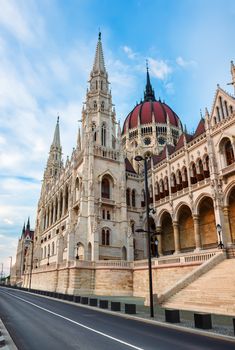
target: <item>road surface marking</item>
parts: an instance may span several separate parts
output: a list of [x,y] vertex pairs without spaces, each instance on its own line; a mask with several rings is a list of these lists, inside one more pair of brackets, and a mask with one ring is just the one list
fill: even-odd
[[131,348],[138,350],[145,350],[142,348],[138,347],[126,342],[99,331],[80,323],[66,317],[47,309],[40,306],[36,304],[7,292],[4,292],[7,294],[22,301],[38,308],[56,316],[66,320],[72,323],[91,331],[98,334],[115,341],[125,345]]

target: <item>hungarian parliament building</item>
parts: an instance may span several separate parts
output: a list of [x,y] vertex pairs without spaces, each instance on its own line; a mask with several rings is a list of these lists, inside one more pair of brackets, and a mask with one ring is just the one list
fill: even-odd
[[[182,126],[180,118],[172,108],[160,99],[156,99],[148,67],[146,74],[146,84],[143,99],[129,112],[122,126],[117,121],[104,60],[101,37],[99,33],[93,66],[89,78],[89,85],[81,115],[81,126],[77,135],[76,146],[63,165],[62,158],[62,147],[60,139],[60,122],[58,117],[56,124],[43,177],[34,232],[30,228],[30,224],[24,227],[18,245],[15,264],[11,274],[11,282],[27,287],[30,283],[33,288],[61,291],[73,294],[86,293],[128,295],[147,295],[147,266],[149,235],[153,265],[156,270],[160,267],[183,263],[187,256],[201,263],[200,256],[208,256],[209,252],[227,251],[235,255],[235,177],[235,96],[217,86],[211,110],[205,109],[204,115],[199,118],[195,133],[190,134]],[[235,89],[235,65],[231,62],[231,84]],[[146,215],[147,211],[149,215],[148,224]]]

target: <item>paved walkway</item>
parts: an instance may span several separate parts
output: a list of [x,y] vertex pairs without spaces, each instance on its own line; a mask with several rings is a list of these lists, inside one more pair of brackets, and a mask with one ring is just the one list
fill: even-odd
[[[136,316],[140,317],[145,319],[154,320],[165,323],[165,309],[158,306],[154,306],[154,318],[150,317],[150,308],[144,305],[144,298],[139,297],[123,296],[106,296],[92,295],[88,297],[90,297],[99,299],[103,299],[111,301],[117,301],[121,302],[121,311],[124,312],[125,303],[136,304]],[[207,331],[214,333],[231,336],[235,338],[233,326],[233,317],[229,316],[220,315],[212,314],[212,329]],[[195,329],[194,324],[194,312],[190,311],[180,310],[180,323],[174,325],[176,325],[193,328]]]

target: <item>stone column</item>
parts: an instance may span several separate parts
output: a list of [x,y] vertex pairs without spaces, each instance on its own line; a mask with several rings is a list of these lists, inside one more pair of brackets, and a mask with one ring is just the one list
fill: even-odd
[[162,246],[162,230],[161,226],[160,226],[156,227],[156,228],[158,243],[158,250],[159,256],[162,256],[163,255]]
[[55,221],[56,223],[56,216],[55,218],[56,208],[56,202],[54,202],[53,211],[53,217],[52,221],[53,225]]
[[174,254],[176,254],[180,253],[180,243],[179,228],[179,223],[176,221],[173,222],[174,239],[175,250]]
[[60,216],[64,216],[65,214],[65,193],[63,193],[62,200],[62,215]]
[[193,217],[194,225],[194,230],[195,244],[196,248],[195,251],[201,250],[202,249],[201,240],[199,224],[199,217],[198,215],[194,215]]
[[60,196],[58,200],[57,215],[57,219],[60,219],[62,213],[60,211],[61,204],[60,206],[61,201],[61,197]]
[[224,220],[224,224],[222,228],[222,231],[224,231],[224,235],[226,242],[227,245],[230,246],[232,245],[232,236],[230,227],[229,216],[229,207],[227,206],[226,205],[223,209]]

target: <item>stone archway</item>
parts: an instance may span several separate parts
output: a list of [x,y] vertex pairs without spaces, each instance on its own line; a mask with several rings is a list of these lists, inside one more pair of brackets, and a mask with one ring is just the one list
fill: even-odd
[[179,210],[178,217],[179,228],[180,242],[180,248],[181,252],[193,251],[195,248],[194,224],[191,209],[186,205],[182,205]]
[[203,249],[217,247],[218,242],[217,238],[216,225],[214,211],[213,200],[209,197],[203,197],[199,204],[199,230],[200,232],[202,245]]
[[230,230],[232,241],[232,243],[235,243],[235,186],[231,191],[229,195],[228,205],[229,213],[229,220]]
[[173,254],[175,250],[174,237],[173,225],[171,216],[168,212],[164,212],[161,219],[161,235],[162,251],[163,255],[168,255]]

